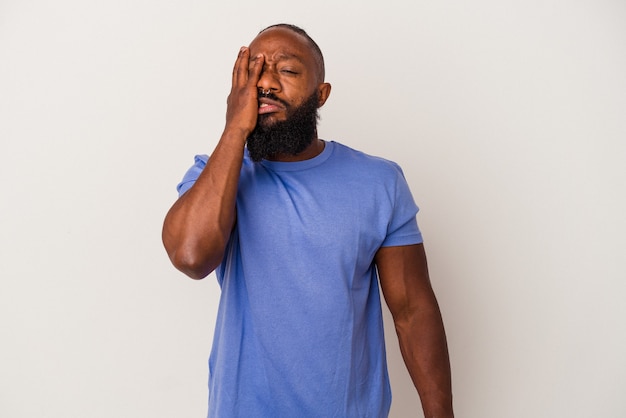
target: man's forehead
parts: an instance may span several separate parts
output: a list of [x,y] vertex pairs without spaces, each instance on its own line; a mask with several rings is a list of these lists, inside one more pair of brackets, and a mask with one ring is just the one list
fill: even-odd
[[259,34],[250,44],[251,55],[254,56],[260,53],[267,54],[277,59],[296,59],[304,62],[306,56],[312,55],[311,48],[306,39],[300,35],[290,30],[278,27],[269,29]]

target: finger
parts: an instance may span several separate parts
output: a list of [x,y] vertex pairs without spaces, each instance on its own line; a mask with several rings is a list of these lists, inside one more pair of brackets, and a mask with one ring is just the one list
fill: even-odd
[[232,82],[233,86],[238,85],[245,85],[248,78],[249,54],[249,50],[245,47],[241,47],[236,61],[233,70]]
[[248,84],[256,86],[260,78],[260,75],[262,71],[264,63],[264,56],[261,54],[259,54],[254,58],[252,67],[249,68],[248,80]]

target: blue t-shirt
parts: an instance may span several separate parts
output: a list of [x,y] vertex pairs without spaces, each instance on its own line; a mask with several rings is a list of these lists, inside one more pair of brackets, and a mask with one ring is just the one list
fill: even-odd
[[[395,163],[359,152],[335,142],[326,142],[324,151],[315,158],[299,162],[252,162],[246,153],[241,171],[236,205],[237,221],[221,264],[215,272],[222,290],[209,366],[209,417],[287,417],[387,417],[391,402],[377,274],[373,259],[379,247],[416,244],[423,241],[414,216],[418,211],[401,170]],[[191,187],[206,164],[207,156],[198,156],[178,187],[180,195]]]

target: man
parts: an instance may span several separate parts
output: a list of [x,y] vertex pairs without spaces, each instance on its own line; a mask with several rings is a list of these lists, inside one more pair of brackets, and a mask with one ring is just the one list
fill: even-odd
[[318,46],[302,29],[282,23],[262,30],[249,46],[241,48],[234,66],[224,131],[210,158],[200,155],[179,186],[180,197],[170,210],[164,222],[163,241],[173,265],[189,276],[199,280],[215,270],[222,291],[209,367],[209,417],[387,417],[391,398],[386,362],[378,279],[394,319],[403,357],[420,396],[426,417],[453,417],[449,362],[441,315],[429,281],[422,240],[415,218],[417,210],[398,165],[317,137],[317,112],[329,96],[332,87],[324,81],[324,61]]

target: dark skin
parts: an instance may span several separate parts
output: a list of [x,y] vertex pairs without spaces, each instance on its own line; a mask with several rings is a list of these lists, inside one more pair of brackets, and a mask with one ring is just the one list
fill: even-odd
[[[207,165],[192,188],[178,199],[167,214],[163,229],[163,243],[174,266],[193,279],[203,279],[221,263],[230,234],[236,222],[235,201],[246,139],[255,127],[259,114],[266,114],[270,124],[274,120],[284,120],[286,116],[284,106],[271,101],[258,99],[258,89],[271,90],[278,98],[296,107],[315,92],[318,96],[318,107],[322,106],[330,95],[331,86],[323,81],[319,66],[306,39],[290,30],[276,26],[259,34],[249,46],[241,48],[233,69],[232,86],[227,103],[226,124],[222,135]],[[453,418],[450,370],[446,339],[440,312],[430,281],[423,244],[381,248],[373,259],[378,269],[382,291],[393,317],[403,357],[410,375],[419,393],[426,418]],[[309,146],[299,155],[276,155],[271,158],[278,161],[300,161],[312,158],[322,152],[325,143],[316,136]]]

